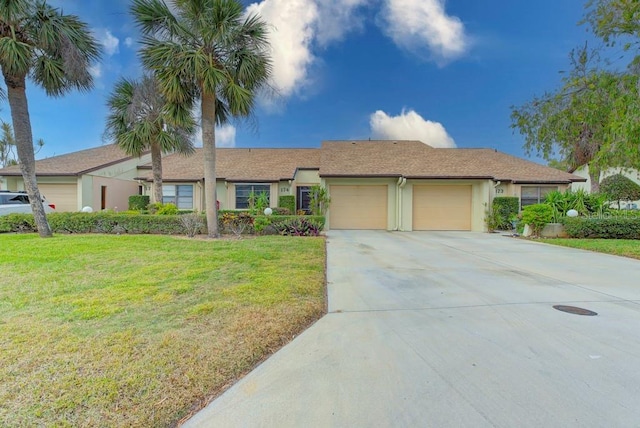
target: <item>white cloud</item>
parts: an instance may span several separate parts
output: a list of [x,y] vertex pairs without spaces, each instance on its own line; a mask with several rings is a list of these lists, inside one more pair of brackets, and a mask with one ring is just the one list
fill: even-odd
[[102,75],[102,67],[100,63],[96,63],[91,66],[90,66],[88,70],[90,75],[94,78],[97,79],[101,77]]
[[384,112],[379,110],[370,116],[370,124],[372,132],[375,138],[395,140],[417,140],[427,144],[433,147],[442,148],[456,147],[454,140],[450,137],[442,124],[437,122],[426,120],[413,110],[405,111],[404,109],[399,116],[389,116]]
[[112,56],[119,52],[119,39],[112,34],[110,30],[106,29],[99,29],[95,31],[98,42],[102,45],[107,56]]
[[232,125],[226,124],[215,128],[217,129],[215,130],[216,140],[216,147],[235,147],[236,143],[236,128]]
[[302,86],[307,83],[307,72],[309,67],[315,59],[310,46],[314,37],[314,24],[318,18],[318,10],[313,0],[265,0],[260,3],[254,3],[246,10],[250,14],[258,13],[271,26],[270,37],[273,65],[272,84],[279,94],[286,97],[291,95]]
[[345,34],[353,30],[358,30],[362,28],[363,23],[363,19],[355,13],[357,9],[369,3],[369,0],[318,0],[317,4],[319,12],[319,16],[317,26],[317,39],[320,45],[324,46],[331,42],[341,40]]
[[264,0],[259,3],[252,3],[247,10],[247,14],[259,14],[270,26],[271,55],[273,62],[272,85],[281,96],[288,97],[299,91],[310,83],[309,69],[316,59],[313,51],[316,45],[323,46],[333,41],[339,40],[350,30],[361,27],[361,21],[354,18],[354,11],[369,0]]
[[427,48],[432,58],[438,63],[442,65],[462,55],[467,51],[469,42],[464,25],[458,17],[446,15],[445,6],[445,0],[385,0],[383,11],[384,30],[398,46],[415,53],[421,53]]
[[[215,130],[216,147],[221,148],[228,148],[236,146],[236,128],[230,124],[226,124],[221,126],[217,126]],[[198,147],[202,147],[203,143],[202,136],[203,136],[201,128],[199,128],[195,136],[195,145]]]
[[127,47],[131,47],[133,45],[133,41],[134,42],[132,37],[126,37],[124,43],[125,46]]

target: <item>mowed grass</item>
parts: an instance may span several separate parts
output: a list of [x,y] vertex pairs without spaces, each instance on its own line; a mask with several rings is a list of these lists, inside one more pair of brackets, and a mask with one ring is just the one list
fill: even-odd
[[546,243],[587,250],[639,259],[640,259],[640,241],[636,240],[599,239],[543,239],[541,241]]
[[171,426],[198,408],[320,317],[325,311],[325,244],[322,238],[267,237],[210,241],[161,236],[59,235],[46,240],[33,235],[5,235],[0,235],[0,426],[91,426],[130,427]]

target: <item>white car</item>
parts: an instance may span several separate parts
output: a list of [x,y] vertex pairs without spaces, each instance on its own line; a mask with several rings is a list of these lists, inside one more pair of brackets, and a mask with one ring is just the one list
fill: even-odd
[[[26,192],[18,191],[20,192],[0,190],[0,215],[5,215],[15,213],[25,213],[30,214],[32,211],[28,196]],[[42,200],[45,212],[46,213],[52,213],[55,209],[55,205],[47,202],[43,195]]]

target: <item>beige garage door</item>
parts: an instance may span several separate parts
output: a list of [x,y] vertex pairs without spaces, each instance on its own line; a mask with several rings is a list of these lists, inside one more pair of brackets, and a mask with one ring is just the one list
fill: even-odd
[[413,186],[413,230],[457,230],[466,231],[471,230],[471,213],[472,185],[448,185],[428,186]]
[[41,194],[44,195],[49,203],[55,204],[57,212],[71,212],[78,211],[77,202],[77,186],[74,184],[39,184],[38,186]]
[[357,185],[348,186],[346,185],[332,185],[330,188],[331,201],[330,206],[330,229],[374,229],[387,230],[388,192],[388,186],[384,185],[377,186]]

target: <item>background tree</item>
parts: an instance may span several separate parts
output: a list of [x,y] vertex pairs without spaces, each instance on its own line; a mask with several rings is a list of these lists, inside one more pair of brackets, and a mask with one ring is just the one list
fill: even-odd
[[216,198],[216,168],[215,125],[225,123],[232,116],[248,116],[252,111],[257,91],[266,84],[272,68],[268,54],[267,25],[256,15],[245,16],[242,4],[236,0],[176,0],[171,2],[172,9],[162,0],[134,0],[131,10],[143,34],[141,57],[144,65],[155,73],[160,88],[169,103],[181,106],[181,110],[188,109],[198,99],[200,103],[201,125],[203,141],[206,211],[209,237],[218,237]]
[[[15,151],[15,139],[12,125],[1,120],[0,127],[0,168],[19,164]],[[34,148],[34,154],[37,154],[44,145],[44,139],[38,139]]]
[[639,185],[629,178],[621,174],[614,174],[616,175],[609,176],[603,179],[600,185],[601,191],[607,195],[611,201],[617,201],[619,210],[621,207],[621,201],[635,201],[640,199],[640,185]]
[[35,220],[40,236],[47,237],[52,235],[44,210],[36,179],[34,146],[26,92],[26,82],[27,78],[44,89],[47,94],[54,97],[63,95],[73,89],[86,90],[92,87],[92,78],[88,71],[90,64],[99,58],[99,50],[98,45],[86,25],[75,15],[64,15],[61,10],[51,7],[43,0],[0,0],[0,66],[7,89],[7,95],[10,107],[19,163],[25,187],[28,193]]
[[528,154],[535,152],[548,161],[555,161],[565,165],[568,171],[572,172],[582,165],[588,165],[592,192],[598,192],[601,170],[604,168],[629,164],[636,156],[622,150],[629,132],[638,132],[638,129],[622,129],[617,120],[638,107],[636,88],[638,80],[636,76],[599,69],[591,64],[598,56],[585,47],[571,52],[570,58],[572,66],[571,72],[562,79],[562,86],[554,92],[550,92],[519,107],[512,107],[512,128],[518,130],[525,138],[524,147]]
[[195,123],[191,115],[187,112],[178,116],[171,111],[157,85],[156,79],[145,74],[139,81],[123,79],[119,80],[108,100],[109,111],[105,134],[114,141],[128,154],[134,156],[140,156],[146,151],[151,151],[154,198],[155,202],[162,202],[162,154],[177,152],[187,155],[195,152],[192,140],[195,128]]
[[613,45],[619,37],[624,36],[630,37],[624,41],[624,48],[627,49],[640,47],[640,3],[636,0],[589,0],[586,4],[587,11],[584,22],[588,23],[596,35],[604,40],[608,44]]

